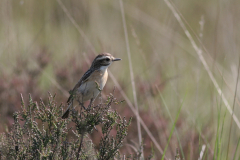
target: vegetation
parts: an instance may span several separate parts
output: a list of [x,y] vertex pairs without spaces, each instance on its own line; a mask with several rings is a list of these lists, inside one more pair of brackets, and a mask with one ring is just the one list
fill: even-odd
[[[92,121],[91,116],[96,110],[76,117],[75,114],[80,114],[80,107],[75,108],[76,112],[72,112],[70,120],[60,120],[60,115],[65,106],[69,91],[89,67],[91,62],[96,55],[102,52],[108,52],[123,60],[117,64],[110,66],[108,82],[102,92],[102,98],[96,99],[94,107],[100,104],[106,107],[105,99],[108,103],[108,94],[116,87],[114,97],[125,102],[120,105],[115,105],[113,100],[109,114],[104,111],[105,119],[114,117],[119,124],[125,116],[127,121],[132,117],[127,136],[123,139],[123,146],[115,153],[126,159],[146,159],[154,154],[153,159],[183,159],[187,160],[200,159],[204,160],[229,159],[238,160],[240,156],[240,126],[238,122],[240,118],[239,87],[239,50],[240,34],[239,29],[240,1],[193,1],[185,0],[181,1],[157,0],[148,1],[142,0],[89,0],[56,0],[50,1],[0,0],[0,112],[1,122],[0,127],[1,139],[0,146],[10,143],[8,147],[0,150],[2,157],[9,151],[12,157],[29,153],[35,136],[49,136],[44,140],[35,142],[34,147],[40,147],[39,152],[35,151],[38,156],[56,156],[61,154],[59,150],[54,151],[54,147],[61,148],[71,155],[77,157],[82,135],[84,144],[79,156],[88,155],[100,156],[100,146],[111,147],[110,143],[104,143],[100,140],[108,134],[108,130],[102,134],[103,122],[94,121],[99,125],[84,126],[87,122]],[[21,107],[20,93],[26,98],[31,92],[32,103],[25,103],[26,116]],[[50,107],[49,103],[55,101],[52,109],[40,111],[40,107]],[[49,99],[46,92],[58,94]],[[117,130],[114,126],[110,134],[117,135]],[[32,118],[26,110],[32,107]],[[39,109],[33,105],[37,99]],[[26,143],[28,136],[32,144]],[[51,140],[57,138],[62,140],[57,142]],[[93,146],[94,150],[84,150]],[[49,111],[53,112],[56,119],[51,115]],[[56,129],[55,124],[57,128],[62,128],[61,132]],[[78,132],[83,129],[86,134]],[[105,138],[111,142],[112,137]],[[47,116],[39,116],[45,112]],[[27,132],[19,132],[22,130],[30,130]],[[22,150],[24,144],[27,150]],[[112,148],[111,153],[117,151]],[[64,144],[65,140],[70,144]]]
[[[107,160],[115,158],[113,157],[121,158],[119,151],[123,144],[123,141],[127,134],[128,126],[131,124],[126,119],[121,117],[116,111],[111,110],[111,106],[113,103],[118,104],[119,102],[114,99],[113,95],[109,96],[106,102],[98,104],[97,106],[91,106],[86,110],[82,110],[79,112],[73,108],[71,113],[72,117],[65,120],[61,118],[62,114],[62,105],[58,106],[55,101],[55,96],[50,95],[46,105],[41,99],[39,104],[33,101],[31,95],[29,97],[29,104],[26,106],[22,97],[22,110],[14,113],[14,121],[12,130],[9,132],[1,134],[0,138],[0,147],[1,159],[13,159],[17,160],[24,159],[68,159],[92,159]],[[94,146],[89,136],[97,126],[100,126],[99,136],[101,137],[98,150],[95,150]],[[74,127],[69,127],[69,122],[73,122]],[[115,127],[116,135],[111,132]],[[71,131],[75,135],[71,138]]]

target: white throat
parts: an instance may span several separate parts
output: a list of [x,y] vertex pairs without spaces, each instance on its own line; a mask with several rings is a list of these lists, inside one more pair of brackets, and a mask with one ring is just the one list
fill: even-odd
[[106,66],[101,66],[99,70],[103,72],[105,72],[109,66],[110,65]]

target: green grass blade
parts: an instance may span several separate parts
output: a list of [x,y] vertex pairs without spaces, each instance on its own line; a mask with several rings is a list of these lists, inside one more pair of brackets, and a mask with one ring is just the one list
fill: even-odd
[[[235,160],[235,159],[238,149],[240,142],[240,137],[238,140],[237,147],[236,147],[233,160]],[[240,157],[239,156],[239,158],[240,158]]]
[[[174,122],[168,107],[164,98],[158,88],[157,87],[158,92],[159,92],[164,105],[166,109],[172,123],[174,126]],[[176,134],[178,141],[182,156],[183,156],[183,159],[185,159],[184,153],[182,147],[179,136],[177,129],[176,131],[175,129],[176,133]],[[185,99],[185,98],[184,98],[183,103]],[[183,104],[182,102],[181,107]],[[186,97],[186,95],[184,96]]]
[[183,105],[183,102],[185,101],[183,101],[177,113],[177,115],[175,119],[174,123],[171,130],[170,135],[168,139],[168,141],[166,147],[165,147],[163,155],[161,160],[163,160],[165,156],[165,154],[169,144],[171,138],[174,130],[175,128],[176,123],[179,117],[180,112]]

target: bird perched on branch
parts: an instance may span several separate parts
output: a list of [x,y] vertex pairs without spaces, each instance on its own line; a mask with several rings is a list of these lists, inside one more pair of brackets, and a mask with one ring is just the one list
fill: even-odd
[[69,114],[70,108],[73,102],[73,100],[77,100],[83,107],[83,102],[90,100],[90,106],[92,103],[101,91],[105,85],[107,81],[108,77],[108,73],[107,68],[115,61],[119,61],[122,59],[113,57],[110,53],[103,53],[101,54],[100,54],[94,59],[90,68],[82,77],[75,86],[70,92],[70,96],[67,101],[68,107],[62,117],[63,119],[68,118]]

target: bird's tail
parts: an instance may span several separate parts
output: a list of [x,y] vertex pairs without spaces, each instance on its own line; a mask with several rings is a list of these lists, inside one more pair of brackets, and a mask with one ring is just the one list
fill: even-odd
[[70,106],[73,104],[71,102],[68,106],[67,110],[65,111],[62,117],[62,119],[64,119],[68,118],[70,110]]

